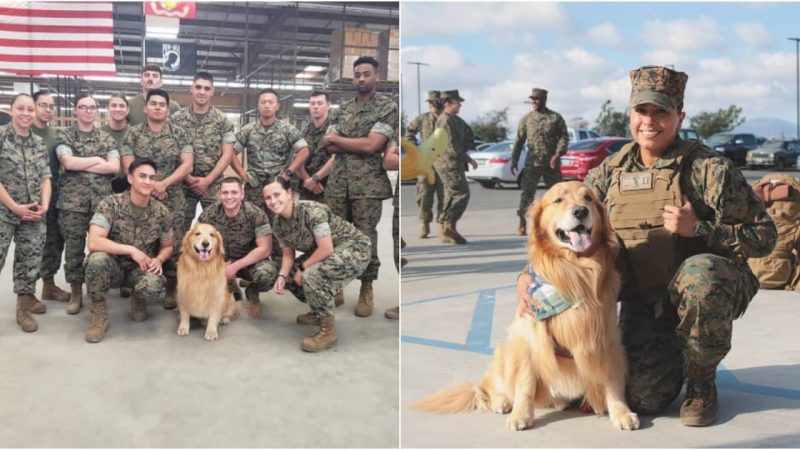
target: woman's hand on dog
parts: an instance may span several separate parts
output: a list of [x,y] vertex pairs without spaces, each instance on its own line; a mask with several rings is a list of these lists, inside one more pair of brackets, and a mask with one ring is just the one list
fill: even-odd
[[534,308],[542,307],[540,303],[528,294],[528,289],[536,286],[529,274],[520,274],[517,280],[518,308],[517,314],[520,315],[526,314],[535,318],[536,314]]

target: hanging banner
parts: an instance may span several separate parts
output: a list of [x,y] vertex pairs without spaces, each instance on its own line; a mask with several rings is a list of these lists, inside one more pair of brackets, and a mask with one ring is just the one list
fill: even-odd
[[183,19],[196,19],[196,6],[194,1],[144,1],[144,11],[145,15],[153,15]]
[[158,40],[146,40],[145,45],[145,52],[146,64],[154,64],[160,66],[165,77],[169,75],[182,75],[191,76],[195,75],[197,65],[196,61],[197,47],[195,43],[186,43],[170,42]]

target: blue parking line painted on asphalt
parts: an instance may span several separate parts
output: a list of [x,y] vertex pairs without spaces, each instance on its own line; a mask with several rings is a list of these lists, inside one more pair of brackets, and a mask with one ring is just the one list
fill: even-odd
[[[464,292],[456,294],[453,294],[414,301],[406,303],[401,303],[403,308],[410,306],[421,304],[450,299],[463,297],[475,294],[479,294],[486,290],[480,290],[478,291]],[[490,288],[494,291],[502,290],[506,289],[515,288],[517,284],[512,284],[514,285],[498,286],[500,287]]]
[[493,313],[495,305],[495,292],[493,288],[479,292],[477,302],[473,314],[472,323],[466,339],[466,348],[474,348],[487,349],[491,347],[491,338],[493,323]]
[[452,350],[464,351],[486,355],[492,355],[495,349],[489,348],[468,347],[467,345],[431,339],[402,335],[401,340],[402,342],[434,347]]

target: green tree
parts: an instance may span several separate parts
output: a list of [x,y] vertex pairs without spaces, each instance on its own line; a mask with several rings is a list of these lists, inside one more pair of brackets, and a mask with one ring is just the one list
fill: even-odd
[[731,104],[728,108],[721,109],[715,112],[709,112],[703,111],[690,118],[691,127],[695,129],[702,138],[706,138],[716,133],[730,131],[745,122],[745,117],[739,117],[743,109]]
[[498,142],[508,138],[508,114],[509,106],[501,110],[494,110],[476,119],[469,124],[476,138],[488,142]]
[[614,136],[625,137],[629,124],[629,115],[627,111],[621,112],[615,111],[611,104],[611,99],[604,101],[600,112],[596,120],[596,125],[592,130],[603,136]]

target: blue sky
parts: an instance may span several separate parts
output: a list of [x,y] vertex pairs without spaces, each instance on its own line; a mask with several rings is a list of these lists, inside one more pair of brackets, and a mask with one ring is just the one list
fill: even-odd
[[630,90],[628,74],[630,69],[649,64],[670,65],[689,74],[685,105],[687,118],[701,111],[714,111],[732,104],[742,107],[745,118],[777,118],[795,123],[796,117],[796,46],[788,37],[800,37],[800,3],[767,3],[687,2],[665,3],[637,2],[486,3],[480,2],[401,2],[402,106],[409,120],[417,114],[417,79],[415,66],[407,65],[406,61],[422,61],[432,65],[421,67],[421,90],[457,88],[467,100],[462,107],[462,116],[468,120],[492,110],[510,106],[510,122],[514,129],[519,118],[530,109],[526,99],[532,87],[542,87],[549,90],[548,106],[562,114],[567,121],[580,116],[593,125],[603,102],[611,98],[614,109],[625,110]]

